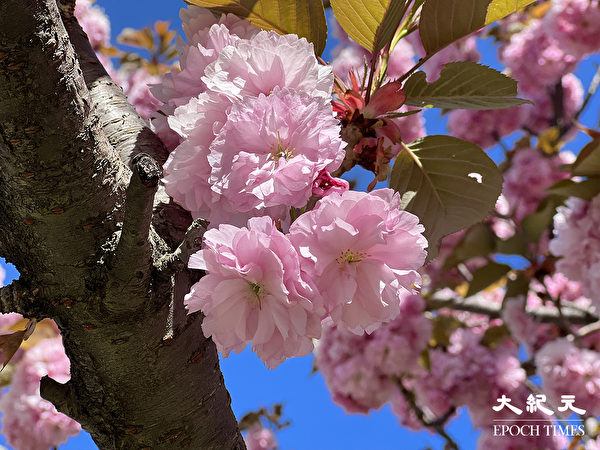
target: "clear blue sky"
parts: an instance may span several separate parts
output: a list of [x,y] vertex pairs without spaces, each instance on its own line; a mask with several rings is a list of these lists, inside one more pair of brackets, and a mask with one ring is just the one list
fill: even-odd
[[[400,427],[388,406],[368,416],[345,414],[341,408],[331,402],[329,393],[320,374],[310,375],[312,366],[312,356],[288,360],[275,370],[267,370],[253,353],[247,350],[238,355],[234,354],[221,362],[226,384],[233,400],[233,409],[238,418],[249,411],[281,402],[285,404],[284,408],[285,418],[292,422],[291,426],[279,432],[277,436],[281,450],[332,450],[397,449],[408,450],[429,448],[443,449],[443,440],[427,432],[415,433]],[[113,42],[124,27],[139,27],[150,24],[157,20],[169,20],[179,30],[178,10],[183,6],[183,1],[145,0],[142,5],[138,2],[118,0],[98,0],[97,4],[103,7],[111,19]],[[474,449],[478,434],[471,425],[467,413],[463,410],[447,429],[464,450]],[[59,448],[62,450],[81,450],[97,448],[87,433],[83,433]],[[428,133],[432,134],[445,133],[445,122],[436,110],[426,113]],[[493,48],[487,41],[480,46],[486,63],[498,67]],[[589,62],[578,73],[586,86],[593,74],[593,66]],[[584,118],[585,124],[594,125],[598,114]],[[368,175],[359,178],[359,185],[365,186],[372,179]],[[599,103],[597,98],[590,109],[597,112]],[[9,279],[17,275],[14,269],[8,268]],[[333,45],[330,41],[325,54],[326,61]],[[492,151],[491,155],[497,159],[500,153]],[[580,137],[579,142],[585,141]]]

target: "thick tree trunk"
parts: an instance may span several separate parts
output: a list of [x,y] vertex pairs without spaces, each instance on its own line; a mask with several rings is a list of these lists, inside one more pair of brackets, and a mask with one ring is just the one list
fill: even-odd
[[222,377],[214,344],[201,333],[201,316],[186,317],[181,302],[195,275],[184,269],[185,260],[198,245],[202,223],[194,223],[185,236],[192,219],[173,204],[152,208],[165,152],[160,143],[106,75],[72,15],[72,2],[63,0],[1,0],[0,9],[0,255],[17,265],[21,279],[1,292],[0,312],[17,311],[29,317],[50,317],[58,323],[71,364],[71,381],[64,386],[46,378],[42,381],[42,395],[55,403],[59,409],[80,422],[102,449],[169,448],[244,448]]

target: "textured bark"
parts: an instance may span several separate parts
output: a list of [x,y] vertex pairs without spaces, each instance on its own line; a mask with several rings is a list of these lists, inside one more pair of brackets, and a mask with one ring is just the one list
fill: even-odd
[[197,275],[184,270],[182,262],[194,248],[202,231],[200,223],[194,223],[186,240],[183,235],[191,222],[189,215],[174,205],[153,206],[161,165],[166,155],[164,148],[100,66],[72,14],[72,2],[65,0],[1,0],[0,5],[0,225],[0,255],[14,263],[21,274],[20,280],[2,291],[1,312],[17,311],[29,317],[54,319],[62,331],[65,348],[71,362],[71,380],[65,386],[46,378],[42,382],[42,395],[81,423],[101,449],[170,448],[244,448],[222,376],[214,343],[201,334],[201,315],[186,317],[182,307],[183,296]]

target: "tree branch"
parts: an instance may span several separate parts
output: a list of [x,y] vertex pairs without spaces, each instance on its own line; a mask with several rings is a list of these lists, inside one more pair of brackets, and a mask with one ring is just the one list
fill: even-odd
[[[122,294],[124,288],[134,292],[147,290],[151,275],[150,269],[153,262],[153,249],[149,238],[154,198],[161,175],[161,169],[155,160],[148,155],[140,153],[132,158],[133,171],[126,193],[126,203],[124,220],[115,256],[115,263],[110,271],[111,285],[118,293]],[[131,296],[127,298],[134,301],[124,302],[121,294],[117,296],[108,296],[105,304],[109,309],[122,311],[136,308],[143,300],[143,296]]]
[[50,0],[8,0],[0,2],[0,54],[5,55],[0,61],[0,199],[0,225],[3,231],[0,241],[0,248],[9,261],[13,262],[28,284],[40,287],[47,298],[62,294],[57,287],[72,292],[84,292],[86,280],[80,270],[96,263],[96,250],[112,236],[119,212],[115,205],[120,203],[124,181],[121,175],[123,167],[94,118],[90,98],[83,79],[77,58],[62,23],[56,3]]
[[[430,311],[446,308],[454,310],[486,315],[492,318],[501,318],[501,304],[493,303],[477,297],[473,297],[465,299],[449,297],[448,298],[432,297],[426,299],[426,309]],[[599,320],[596,316],[587,311],[584,311],[562,304],[562,316],[556,308],[548,307],[539,307],[526,310],[527,314],[542,323],[551,323],[559,326],[565,320],[574,325],[581,325],[593,323]]]
[[417,404],[415,394],[404,386],[403,381],[399,378],[396,379],[396,383],[407,402],[410,408],[416,416],[420,423],[427,428],[434,431],[446,440],[447,448],[454,450],[458,450],[459,449],[458,445],[450,435],[446,431],[444,427],[447,420],[456,412],[452,407],[444,416],[434,419],[429,418],[423,410]]
[[[64,346],[71,363],[71,381],[63,387],[46,380],[42,390],[85,427],[101,449],[137,448],[245,448],[224,383],[214,342],[202,335],[201,315],[187,316],[169,308],[169,300],[180,306],[193,281],[188,272],[180,271],[172,278],[153,277],[144,292],[119,291],[110,285],[108,260],[117,247],[118,223],[124,221],[124,190],[129,186],[124,244],[135,242],[136,230],[147,241],[155,177],[140,178],[144,168],[134,163],[135,177],[127,166],[139,152],[154,156],[162,147],[154,134],[145,126],[106,76],[93,77],[93,70],[104,70],[86,58],[92,58],[89,44],[69,13],[73,0],[60,0],[63,17],[82,55],[75,54],[55,0],[0,0],[0,203],[0,251],[17,266],[24,286],[35,286],[33,300],[17,296],[18,288],[6,288],[0,296],[0,308],[25,307],[30,304],[42,315],[53,318],[61,330]],[[126,304],[143,303],[143,307],[127,314],[106,309],[106,298]],[[164,340],[168,320],[173,320],[173,338]],[[162,217],[167,224],[176,208],[171,208]],[[151,265],[142,276],[155,272]],[[64,301],[50,302],[54,297]]]
[[186,267],[188,263],[190,256],[201,248],[202,240],[203,236],[206,231],[208,223],[205,219],[196,219],[189,227],[182,242],[173,253],[163,256],[157,263],[157,269],[167,276]]
[[99,60],[86,35],[74,17],[68,13],[63,15],[63,20],[74,48],[78,55],[84,78],[98,115],[101,119],[101,126],[109,140],[127,166],[131,168],[131,161],[136,154],[141,153],[148,154],[161,165],[166,161],[168,153],[159,138],[153,133],[144,119],[140,117],[135,109],[128,101],[121,87],[115,84]]

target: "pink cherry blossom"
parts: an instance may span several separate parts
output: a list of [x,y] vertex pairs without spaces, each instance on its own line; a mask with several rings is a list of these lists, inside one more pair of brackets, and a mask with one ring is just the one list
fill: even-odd
[[313,44],[295,35],[281,35],[273,31],[262,31],[249,39],[241,39],[222,49],[217,59],[207,67],[202,80],[208,89],[240,101],[249,97],[257,97],[261,94],[269,95],[276,87],[294,89],[314,97],[330,99],[333,85],[332,67],[319,65],[314,54]]
[[[504,240],[508,239],[515,234],[515,223],[510,219],[501,217],[492,216],[488,218],[491,224],[491,228],[498,237]],[[510,206],[505,196],[501,195],[498,199],[495,206],[495,211],[502,216],[508,216],[510,213]]]
[[162,79],[157,75],[153,75],[144,68],[140,68],[135,70],[125,72],[122,76],[124,79],[121,85],[130,102],[136,109],[139,115],[145,119],[149,119],[158,108],[159,101],[151,94],[149,85],[159,83]]
[[91,45],[96,50],[101,48],[110,46],[110,22],[103,9],[93,3],[89,0],[77,0],[75,6],[74,14],[83,30],[87,35]]
[[[563,339],[557,339],[547,344],[536,354],[535,361],[538,375],[542,378],[542,385],[550,403],[557,406],[562,406],[561,395],[566,394],[576,395],[574,406],[587,410],[587,415],[596,416],[600,414],[600,354],[591,350],[579,348],[573,343]],[[566,413],[567,417],[571,412]]]
[[[554,325],[537,323],[526,311],[525,298],[523,295],[518,297],[508,299],[503,302],[502,313],[502,319],[516,341],[525,345],[527,351],[531,356],[544,345],[558,335],[558,330]],[[536,296],[536,294],[530,291],[529,296]]]
[[319,302],[317,292],[300,269],[298,254],[285,235],[278,231],[269,217],[249,219],[247,228],[239,228],[229,225],[222,225],[205,233],[204,240],[205,248],[191,256],[189,264],[190,268],[207,270],[208,274],[195,284],[184,300],[189,313],[201,310],[205,316],[202,326],[205,336],[212,336],[219,352],[227,357],[231,351],[240,352],[252,341],[252,348],[269,368],[274,368],[288,357],[306,355],[314,349],[311,339],[320,337],[322,311],[318,307]]
[[367,361],[383,373],[391,377],[415,372],[422,352],[426,347],[432,331],[432,324],[423,314],[425,303],[419,295],[409,295],[402,299],[400,306],[400,313],[396,319],[375,331],[372,335],[372,339],[367,343],[366,350]]
[[575,301],[583,296],[582,284],[576,281],[572,281],[559,272],[555,272],[554,274],[544,277],[544,284],[549,295],[553,298],[568,301]]
[[349,189],[349,184],[346,180],[332,177],[326,169],[322,169],[313,183],[312,190],[312,195],[320,197],[323,197],[330,194],[335,193],[341,194]]
[[23,319],[22,315],[17,313],[8,313],[4,314],[0,314],[0,330],[2,331],[7,329],[14,324],[20,320]]
[[361,336],[333,326],[326,326],[323,331],[323,335],[315,351],[315,362],[327,385],[332,395],[332,401],[344,408],[345,412],[366,414],[373,409],[378,409],[389,400],[394,388],[390,379],[367,360],[366,347],[373,337],[365,334]]
[[597,0],[553,0],[552,6],[544,18],[544,24],[548,29],[548,33],[554,37],[562,48],[571,53],[580,57],[600,50],[600,5]]
[[574,70],[578,62],[578,58],[564,51],[557,40],[548,31],[543,22],[534,18],[527,27],[512,36],[509,43],[500,47],[499,58],[510,70],[512,76],[520,82],[519,87],[523,92],[530,93],[539,92],[541,87],[552,87],[563,75]]
[[[419,431],[424,429],[424,426],[418,418],[403,394],[398,388],[393,393],[390,399],[390,403],[391,409],[394,414],[399,420],[399,422],[402,426],[414,431]],[[429,405],[426,409],[430,410]]]
[[65,354],[60,337],[43,340],[26,352],[22,360],[18,363],[13,376],[13,381],[8,392],[0,398],[0,411],[2,415],[2,431],[10,444],[16,448],[32,450],[45,450],[49,448],[56,447],[81,431],[81,426],[75,421],[57,411],[54,405],[40,397],[40,379],[46,375],[60,383],[64,383],[69,380],[69,360]]
[[399,209],[401,198],[390,189],[382,189],[367,193],[348,191],[340,195],[332,194],[321,200],[313,210],[300,216],[290,227],[290,238],[302,257],[302,267],[314,281],[326,302],[326,308],[337,326],[357,333],[372,332],[383,323],[394,319],[400,313],[400,301],[406,292],[414,292],[414,287],[419,285],[421,280],[416,270],[424,263],[426,242],[422,234],[424,228],[418,224],[418,217]]
[[282,205],[304,207],[312,193],[312,184],[322,169],[332,171],[338,168],[344,157],[344,144],[339,136],[340,130],[339,123],[334,119],[330,103],[325,101],[319,101],[303,93],[291,90],[275,88],[272,94],[267,96],[260,94],[257,99],[244,100],[234,105],[221,132],[211,146],[208,159],[212,169],[209,181],[213,191],[224,196],[236,211],[242,212]]
[[248,450],[275,450],[277,447],[277,442],[274,433],[269,429],[264,427],[259,423],[257,423],[248,430],[245,438],[245,442]]
[[193,217],[209,217],[213,203],[218,201],[208,182],[211,172],[211,168],[208,161],[209,147],[227,119],[226,111],[230,106],[230,102],[220,96],[210,93],[204,93],[192,99],[186,104],[176,108],[172,116],[168,118],[170,128],[186,139],[172,151],[164,167],[164,183],[167,194],[183,207],[191,212]]
[[527,121],[526,111],[523,106],[518,106],[507,109],[489,110],[454,110],[449,113],[448,117],[448,129],[453,136],[472,142],[485,149],[497,144],[498,140],[518,130]]
[[[542,87],[540,91],[532,93],[526,97],[534,103],[531,105],[524,105],[520,107],[525,111],[525,119],[523,122],[527,127],[537,133],[541,133],[554,125],[553,122],[555,114],[552,97],[548,90]],[[582,105],[584,94],[582,83],[575,74],[569,73],[562,77],[562,123],[569,123]],[[574,128],[566,137],[570,137],[577,131]]]
[[427,344],[431,330],[431,322],[423,316],[424,302],[420,296],[408,295],[402,300],[400,316],[392,322],[383,326],[370,334],[358,335],[331,325],[325,327],[324,332],[315,352],[316,364],[323,376],[335,402],[351,413],[367,413],[372,409],[377,409],[387,402],[394,391],[395,377],[419,372],[418,359]]
[[451,334],[449,346],[445,350],[436,348],[429,350],[431,370],[415,378],[413,388],[420,402],[431,406],[438,415],[452,406],[468,406],[474,426],[484,426],[492,423],[494,411],[490,408],[502,393],[511,393],[519,389],[525,378],[525,371],[521,368],[517,355],[517,347],[508,340],[503,341],[496,348],[491,349],[480,344],[482,335],[481,331],[460,328]]
[[562,179],[568,178],[568,173],[560,170],[562,165],[572,163],[573,155],[568,152],[562,152],[556,155],[549,156],[534,148],[521,149],[517,150],[511,161],[511,165],[504,175],[503,193],[509,204],[513,207],[515,220],[519,221],[526,215],[534,212],[540,202],[546,195],[546,189]]
[[[179,15],[182,22],[182,28],[186,36],[187,44],[191,46],[199,44],[209,50],[217,50],[217,54],[225,45],[216,46],[207,44],[210,40],[215,38],[211,34],[211,29],[214,24],[222,25],[228,30],[230,34],[243,39],[247,39],[255,35],[259,30],[247,21],[231,13],[221,15],[218,21],[212,12],[207,9],[193,5],[188,4],[186,8],[182,8]],[[184,46],[183,42],[178,43],[180,48]]]
[[396,45],[389,57],[387,71],[387,75],[391,80],[398,78],[406,73],[414,66],[416,58],[415,57],[415,53],[411,45],[407,41],[406,39],[401,39]]
[[598,232],[600,221],[600,196],[596,196],[590,203],[578,198],[571,198],[566,201],[566,206],[558,208],[558,212],[554,219],[554,232],[556,236],[550,243],[550,251],[555,255],[561,257],[556,265],[556,269],[563,274],[570,280],[580,282],[585,296],[590,298],[597,308],[600,304],[600,279],[599,275],[600,265],[600,236]]
[[186,34],[188,41],[187,45],[180,39],[177,44],[180,55],[180,70],[173,70],[167,74],[163,75],[161,83],[154,86],[150,89],[155,98],[162,102],[161,110],[163,114],[156,114],[152,122],[155,131],[163,141],[169,150],[174,149],[181,140],[170,128],[166,116],[171,115],[177,106],[185,105],[193,97],[205,92],[206,88],[202,78],[208,65],[215,61],[224,48],[232,44],[238,40],[250,38],[258,32],[257,28],[231,14],[224,15],[218,20],[207,9],[190,6],[189,9],[181,9],[180,16],[183,22],[182,26]]

